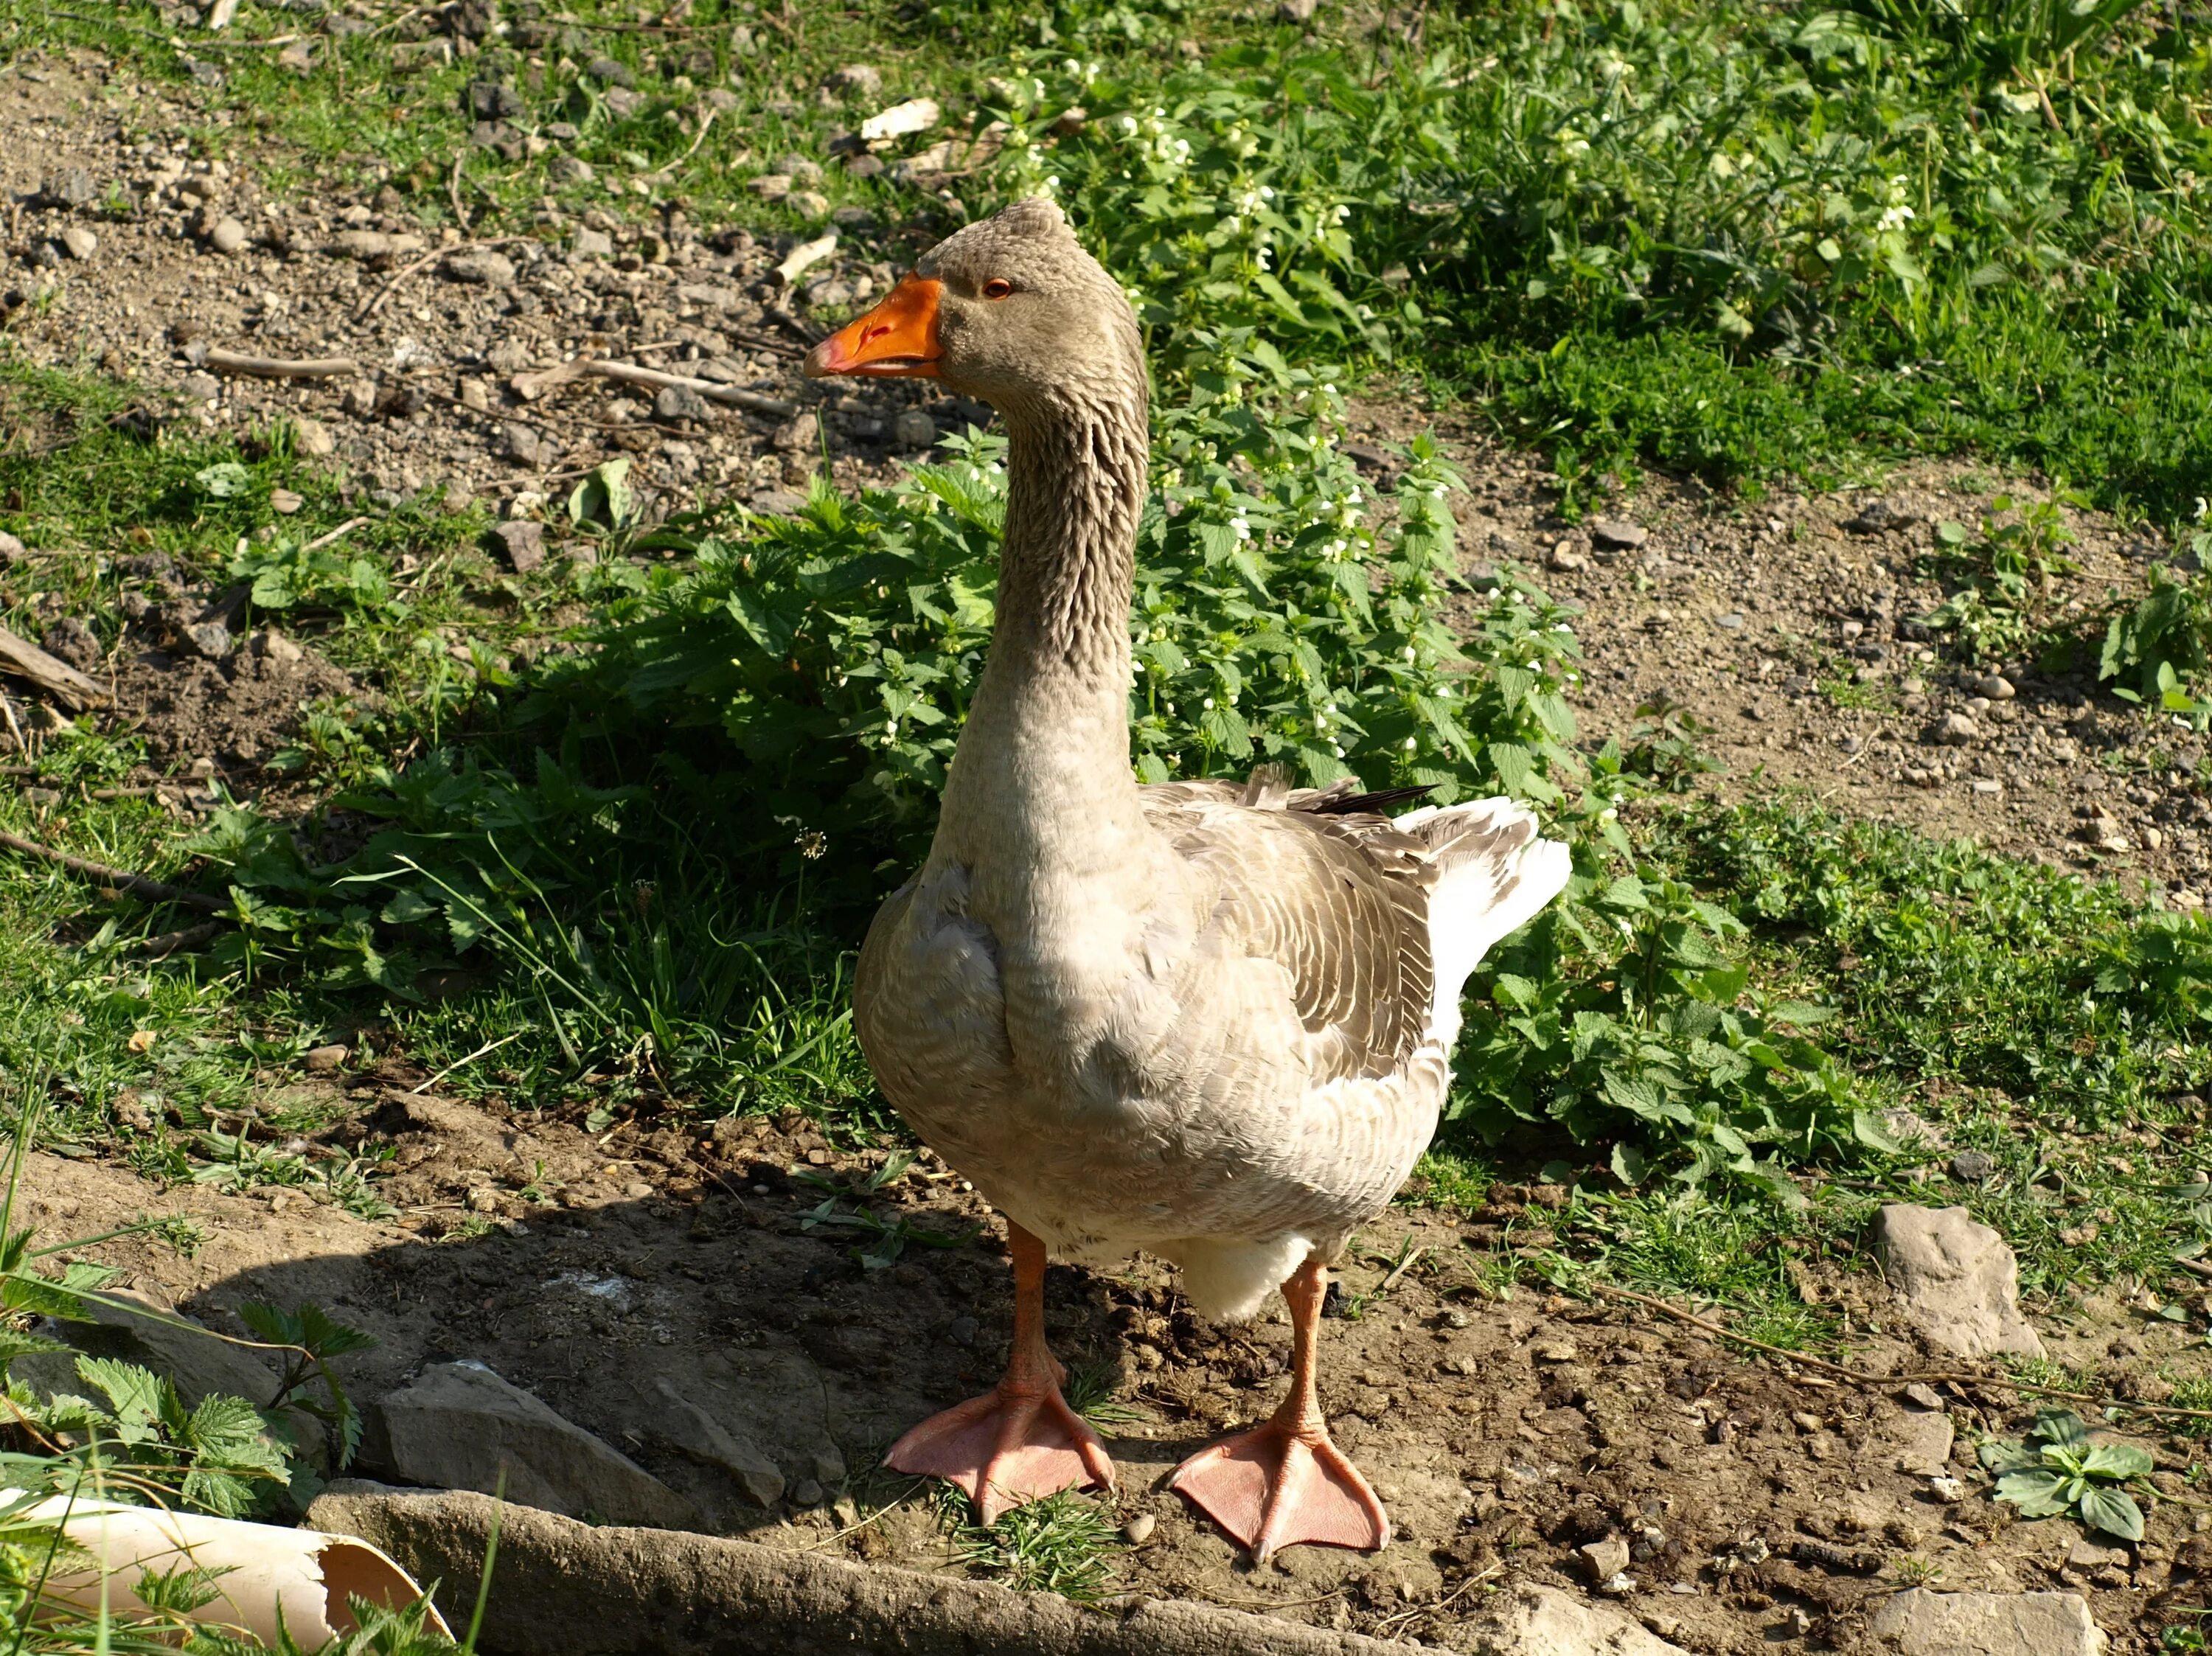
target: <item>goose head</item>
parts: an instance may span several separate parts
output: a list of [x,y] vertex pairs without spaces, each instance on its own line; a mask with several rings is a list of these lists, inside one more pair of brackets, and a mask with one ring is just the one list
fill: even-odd
[[1064,400],[1141,403],[1146,388],[1141,341],[1127,299],[1118,284],[1079,244],[1059,206],[1047,198],[1033,197],[964,227],[929,251],[878,306],[815,347],[805,365],[807,376],[927,377],[992,404],[1011,418]]

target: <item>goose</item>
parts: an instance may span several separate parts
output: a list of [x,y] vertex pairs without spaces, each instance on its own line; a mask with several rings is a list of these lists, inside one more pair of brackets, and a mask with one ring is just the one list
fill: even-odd
[[1139,330],[1122,288],[1080,246],[1054,202],[1023,200],[943,240],[873,309],[813,348],[806,374],[927,377],[993,406],[1006,430],[1008,484],[994,635],[951,763],[926,862],[883,903],[865,939],[854,983],[854,1029],[884,1094],[914,1131],[1006,1217],[1016,1295],[1009,1366],[996,1388],[917,1424],[890,1447],[889,1466],[958,1484],[988,1524],[1018,1503],[1071,1487],[1112,1487],[1115,1467],[1101,1439],[1068,1404],[1043,1326],[1046,1259],[1112,1265],[1142,1249],[1176,1265],[1193,1308],[1213,1320],[1249,1319],[1279,1284],[1293,1328],[1290,1392],[1271,1419],[1186,1459],[1170,1483],[1260,1561],[1300,1542],[1377,1550],[1390,1535],[1383,1503],[1331,1438],[1316,1391],[1316,1342],[1329,1265],[1392,1197],[1432,1136],[1448,1084],[1462,985],[1489,948],[1534,916],[1568,879],[1568,848],[1540,838],[1534,814],[1507,798],[1381,815],[1401,794],[1289,787],[1279,774],[1139,786],[1129,747],[1134,543],[1148,478],[1147,377]]

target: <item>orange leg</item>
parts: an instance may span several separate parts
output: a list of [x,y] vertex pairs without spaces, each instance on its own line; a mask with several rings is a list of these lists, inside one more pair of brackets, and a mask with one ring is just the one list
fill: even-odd
[[902,1436],[885,1456],[885,1465],[910,1475],[941,1477],[964,1489],[977,1504],[982,1523],[989,1525],[1012,1507],[1068,1488],[1114,1485],[1113,1465],[1099,1437],[1067,1404],[1059,1389],[1066,1372],[1050,1352],[1043,1336],[1044,1246],[1041,1240],[1010,1221],[1009,1237],[1015,1276],[1015,1322],[1007,1372],[995,1390],[930,1417]]
[[1322,1267],[1310,1259],[1283,1285],[1294,1329],[1293,1372],[1290,1392],[1269,1422],[1213,1445],[1183,1462],[1169,1483],[1249,1550],[1255,1562],[1263,1563],[1282,1548],[1306,1542],[1373,1550],[1387,1545],[1391,1530],[1384,1507],[1365,1479],[1330,1440],[1316,1391],[1316,1344],[1325,1286]]

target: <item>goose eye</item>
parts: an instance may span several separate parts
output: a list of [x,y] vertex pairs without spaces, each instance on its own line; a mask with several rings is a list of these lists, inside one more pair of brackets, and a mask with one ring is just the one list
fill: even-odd
[[1009,296],[1014,289],[1011,282],[1002,278],[994,278],[986,282],[981,288],[981,293],[985,298],[994,300],[1002,300]]

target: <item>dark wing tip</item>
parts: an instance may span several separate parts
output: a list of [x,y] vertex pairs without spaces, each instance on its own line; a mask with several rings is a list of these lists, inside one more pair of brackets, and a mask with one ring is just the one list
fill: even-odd
[[1377,813],[1391,806],[1423,798],[1434,791],[1435,785],[1421,785],[1357,793],[1334,794],[1326,792],[1309,802],[1302,802],[1297,807],[1315,815],[1341,816]]

